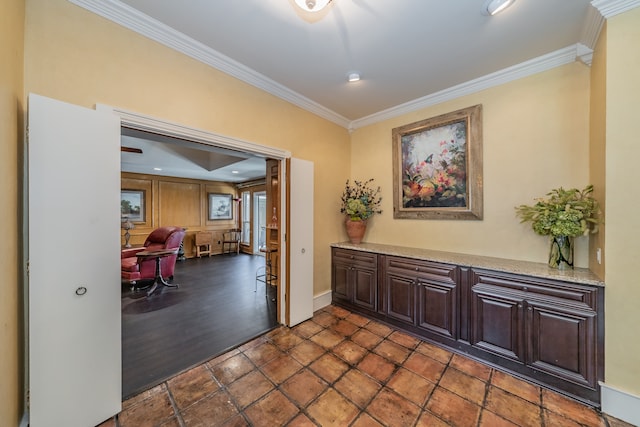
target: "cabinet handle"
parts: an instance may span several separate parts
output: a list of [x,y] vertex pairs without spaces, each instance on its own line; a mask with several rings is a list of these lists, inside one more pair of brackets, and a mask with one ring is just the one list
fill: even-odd
[[522,308],[524,306],[522,304],[518,304],[518,308]]
[[529,306],[527,309],[528,311],[532,311],[532,307]]
[[419,267],[415,267],[415,271],[420,271]]
[[351,254],[350,259],[354,259],[354,256],[352,255]]

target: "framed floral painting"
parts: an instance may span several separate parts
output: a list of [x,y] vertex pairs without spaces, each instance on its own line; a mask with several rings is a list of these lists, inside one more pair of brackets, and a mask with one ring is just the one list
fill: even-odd
[[482,163],[482,105],[474,106],[396,128],[392,130],[393,150],[393,192],[394,218],[405,219],[434,219],[481,220],[483,215],[482,184],[483,180]]

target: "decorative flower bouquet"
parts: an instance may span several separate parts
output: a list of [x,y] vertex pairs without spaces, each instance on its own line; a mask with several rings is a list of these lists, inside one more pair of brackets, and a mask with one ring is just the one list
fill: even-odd
[[380,195],[380,186],[374,189],[369,185],[373,182],[373,178],[366,181],[361,181],[355,180],[352,186],[349,180],[346,181],[345,188],[341,198],[341,208],[340,212],[345,214],[353,221],[362,221],[367,219],[377,213],[382,213],[380,206],[382,199]]
[[573,267],[573,247],[571,238],[597,232],[599,221],[599,204],[591,195],[594,186],[589,185],[582,190],[574,188],[566,190],[561,187],[553,190],[547,194],[548,198],[539,198],[533,206],[523,205],[516,207],[516,213],[521,218],[521,222],[531,222],[534,232],[540,235],[548,235],[552,237],[549,265],[555,268]]

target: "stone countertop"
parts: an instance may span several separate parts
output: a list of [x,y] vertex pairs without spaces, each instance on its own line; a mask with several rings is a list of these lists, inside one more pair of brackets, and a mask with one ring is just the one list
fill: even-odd
[[581,284],[604,287],[604,282],[588,269],[584,268],[577,268],[566,270],[551,269],[546,263],[538,263],[474,255],[464,254],[383,244],[369,243],[354,244],[347,242],[333,243],[331,247],[383,254],[458,265],[464,267],[473,267],[503,272],[521,274],[529,276]]

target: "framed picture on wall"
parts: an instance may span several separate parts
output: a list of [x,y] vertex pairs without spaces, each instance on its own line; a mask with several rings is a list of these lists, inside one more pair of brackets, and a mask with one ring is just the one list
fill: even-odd
[[405,219],[434,219],[479,220],[483,218],[482,126],[482,104],[470,107],[396,128],[392,130],[393,153],[393,194],[394,218]]
[[232,199],[232,195],[228,194],[208,193],[208,202],[209,210],[208,208],[209,215],[208,220],[228,220],[233,219]]
[[132,222],[145,222],[145,190],[121,190],[121,219],[127,219]]

